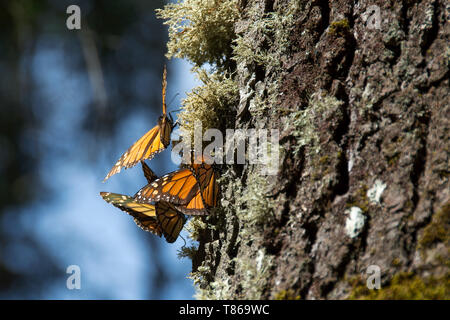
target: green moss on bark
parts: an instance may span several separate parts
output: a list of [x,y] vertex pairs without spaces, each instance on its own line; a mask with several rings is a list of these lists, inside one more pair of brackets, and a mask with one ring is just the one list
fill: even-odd
[[430,248],[433,244],[440,243],[445,243],[447,247],[449,246],[450,236],[450,203],[446,203],[444,206],[433,215],[432,220],[424,229],[422,234],[419,240],[419,249],[425,249]]
[[301,298],[299,294],[296,294],[294,290],[290,289],[286,290],[283,290],[277,293],[274,298],[276,300],[300,300]]
[[353,288],[351,293],[348,299],[371,300],[421,300],[450,299],[450,274],[447,274],[441,277],[433,277],[433,276],[422,278],[412,273],[402,272],[393,276],[389,284],[379,289],[369,290],[364,282],[359,279],[354,279],[350,282]]

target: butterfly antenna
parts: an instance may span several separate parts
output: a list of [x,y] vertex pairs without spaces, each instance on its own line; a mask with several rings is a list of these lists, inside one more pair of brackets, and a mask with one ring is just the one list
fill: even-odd
[[163,115],[166,115],[166,109],[165,97],[166,93],[167,79],[167,74],[166,65],[164,65],[163,75],[162,90],[162,101],[163,111]]
[[184,244],[181,248],[181,249],[185,249],[187,244],[187,243],[183,236],[180,234],[180,237],[183,239],[184,243]]
[[[179,93],[176,93],[171,99],[168,105],[170,106],[176,97],[179,96]],[[176,109],[175,111],[177,111]]]

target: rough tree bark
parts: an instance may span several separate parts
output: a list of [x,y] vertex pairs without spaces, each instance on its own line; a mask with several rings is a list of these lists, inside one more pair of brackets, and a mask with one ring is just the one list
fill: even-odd
[[[279,174],[275,176],[259,176],[253,166],[229,166],[221,179],[222,199],[220,212],[205,219],[208,226],[200,232],[198,249],[193,255],[193,275],[198,285],[198,298],[340,299],[356,298],[449,298],[449,129],[450,110],[449,87],[449,3],[441,0],[405,1],[327,1],[250,0],[239,2],[239,19],[233,24],[239,40],[234,53],[246,58],[237,59],[235,79],[240,89],[235,128],[279,128],[281,149]],[[372,265],[378,266],[381,274],[381,290],[370,290],[366,288],[367,268]],[[249,51],[243,54],[244,43]]]

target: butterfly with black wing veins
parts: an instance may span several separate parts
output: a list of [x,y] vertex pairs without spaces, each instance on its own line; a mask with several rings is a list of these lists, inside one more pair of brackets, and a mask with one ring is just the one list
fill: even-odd
[[164,67],[163,77],[162,100],[163,115],[158,119],[158,124],[144,135],[123,154],[107,175],[104,180],[121,171],[121,168],[129,168],[141,162],[143,172],[149,184],[138,191],[134,197],[114,193],[104,192],[100,193],[104,200],[131,215],[138,226],[159,236],[163,234],[168,242],[174,242],[177,238],[186,221],[184,214],[193,215],[207,215],[209,209],[217,205],[218,193],[217,174],[212,165],[207,163],[204,156],[196,159],[198,160],[186,168],[179,169],[158,179],[151,169],[145,164],[144,159],[151,159],[158,153],[165,149],[170,143],[170,136],[174,126],[172,117],[168,117],[165,103],[166,85],[166,67]]
[[173,120],[169,113],[170,119],[167,115],[166,105],[165,100],[167,80],[166,79],[166,68],[164,65],[162,91],[162,101],[163,115],[159,118],[156,126],[150,130],[137,141],[123,154],[112,168],[103,181],[104,182],[113,175],[120,172],[122,168],[130,168],[137,164],[140,160],[151,159],[158,153],[165,149],[170,143],[170,136],[174,126]]
[[[100,194],[105,201],[113,205],[132,216],[136,224],[144,230],[151,232],[158,236],[164,235],[165,239],[169,243],[175,242],[186,221],[185,216],[180,212],[171,204],[164,201],[156,202],[155,205],[147,203],[139,203],[132,197],[125,195],[114,193],[104,192],[100,192]],[[156,176],[150,168],[142,161],[141,163],[144,174],[149,183],[153,182],[156,178]]]
[[206,163],[204,157],[199,157],[197,163],[194,162],[189,168],[183,168],[168,174],[152,182],[138,191],[134,197],[138,203],[143,203],[165,201],[173,204],[176,209],[185,214],[192,215],[205,215],[209,213],[208,209],[216,206],[219,190],[217,182],[217,174],[212,165]]

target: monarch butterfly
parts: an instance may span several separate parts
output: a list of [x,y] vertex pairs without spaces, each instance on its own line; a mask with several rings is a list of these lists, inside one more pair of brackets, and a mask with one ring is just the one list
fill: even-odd
[[162,91],[162,101],[163,115],[158,120],[158,124],[144,135],[137,141],[123,154],[112,168],[103,181],[104,182],[113,175],[120,172],[122,167],[129,168],[137,164],[140,160],[151,159],[158,153],[165,149],[169,145],[171,132],[174,127],[173,120],[167,116],[166,109],[165,97],[167,81],[166,80],[166,68],[164,65]]
[[136,224],[142,229],[153,233],[160,237],[163,234],[167,242],[171,243],[175,242],[186,220],[183,214],[177,211],[171,204],[164,202],[159,202],[154,205],[142,203],[138,203],[131,197],[119,194],[106,192],[101,192],[100,194],[104,200],[129,214],[133,217]]
[[171,173],[148,184],[136,193],[135,198],[138,202],[144,203],[154,201],[164,201],[172,203],[176,209],[186,214],[193,215],[204,215],[208,213],[208,207],[215,207],[217,203],[218,187],[216,180],[216,173],[211,165],[202,162],[201,164],[195,164],[190,168],[184,168]]

